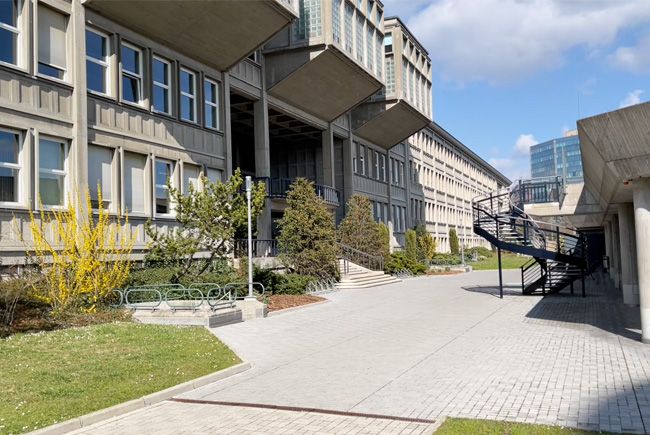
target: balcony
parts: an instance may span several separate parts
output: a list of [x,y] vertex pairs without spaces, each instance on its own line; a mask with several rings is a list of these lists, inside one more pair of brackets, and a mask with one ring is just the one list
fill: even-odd
[[389,149],[426,127],[431,121],[427,116],[415,108],[405,100],[398,100],[394,101],[373,101],[365,103],[353,111],[352,115],[353,119],[354,134],[384,148]]
[[383,72],[383,13],[378,2],[374,2],[371,10],[357,8],[348,2],[305,2],[301,4],[299,20],[290,28],[279,33],[265,47],[266,80],[269,94],[323,120],[330,122],[364,101],[381,89]]
[[272,37],[283,28],[289,25],[297,15],[286,1],[273,0],[223,1],[218,0],[196,1],[138,0],[84,0],[85,6],[118,23],[134,30],[222,71],[227,71]]
[[[260,177],[262,178],[256,178],[255,181],[262,181],[265,183],[267,191],[267,197],[272,198],[286,199],[289,190],[291,185],[294,181],[293,179]],[[324,201],[327,205],[337,207],[340,205],[340,201],[339,192],[331,186],[316,184],[314,186],[316,195]]]

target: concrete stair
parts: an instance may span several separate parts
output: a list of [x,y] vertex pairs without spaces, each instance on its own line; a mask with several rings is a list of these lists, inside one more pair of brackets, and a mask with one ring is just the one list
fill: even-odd
[[392,283],[400,282],[401,280],[391,275],[386,274],[381,271],[374,271],[348,261],[349,268],[347,274],[345,273],[344,264],[344,260],[340,259],[339,262],[339,268],[341,280],[337,285],[337,289],[354,289],[367,288],[379,286]]

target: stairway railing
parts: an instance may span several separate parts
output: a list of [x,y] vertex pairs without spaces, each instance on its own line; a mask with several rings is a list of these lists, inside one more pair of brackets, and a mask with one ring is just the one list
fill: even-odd
[[339,242],[339,256],[343,259],[367,268],[371,270],[382,271],[384,270],[384,261],[383,256],[378,256],[369,254]]
[[[545,269],[536,258],[531,258],[530,260],[520,267],[521,271],[522,293],[528,292],[531,287],[537,283],[543,278],[545,277],[546,273]],[[542,283],[543,294],[544,292],[544,283]]]

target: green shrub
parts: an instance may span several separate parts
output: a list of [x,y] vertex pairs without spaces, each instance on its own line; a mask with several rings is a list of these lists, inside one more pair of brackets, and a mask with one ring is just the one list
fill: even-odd
[[39,277],[34,274],[29,274],[24,277],[18,277],[3,279],[0,283],[0,326],[4,326],[8,327],[12,325],[14,318],[16,307],[20,304],[31,303],[30,293],[35,286],[42,285],[42,277]]
[[[174,267],[147,267],[149,268],[132,269],[124,287],[134,287],[139,286],[168,284],[172,283],[175,276],[177,276],[178,268]],[[241,278],[237,276],[233,269],[228,266],[220,265],[216,266],[200,275],[192,274],[182,276],[179,283],[186,286],[193,283],[204,282],[216,283],[220,285],[224,285],[230,282],[242,282]]]
[[259,282],[264,286],[267,294],[285,294],[296,295],[305,293],[307,285],[318,278],[312,276],[296,274],[297,273],[282,274],[266,269],[255,268],[254,273],[254,281]]
[[459,255],[451,254],[446,254],[438,253],[430,260],[429,264],[434,265],[458,265],[462,263],[461,259]]
[[417,235],[416,231],[412,230],[407,230],[405,234],[405,252],[408,257],[414,261],[417,261],[417,255],[418,251],[417,242]]
[[372,204],[368,198],[360,194],[356,194],[351,196],[346,205],[346,215],[339,225],[338,232],[339,241],[343,244],[363,252],[373,255],[379,255],[386,257],[390,251],[389,244],[390,244],[388,228],[383,224],[375,222],[373,217]]
[[472,247],[466,250],[465,254],[467,258],[472,258],[475,252],[479,258],[480,256],[488,258],[493,256],[494,254],[491,249],[485,247],[479,246],[475,246],[477,247]]
[[427,268],[425,265],[412,258],[404,251],[400,251],[398,252],[392,253],[385,263],[385,272],[390,273],[395,273],[401,270],[407,269],[408,270],[415,275],[424,273]]
[[460,250],[460,246],[458,236],[456,230],[452,228],[449,232],[449,240],[450,250],[452,254],[459,254]]

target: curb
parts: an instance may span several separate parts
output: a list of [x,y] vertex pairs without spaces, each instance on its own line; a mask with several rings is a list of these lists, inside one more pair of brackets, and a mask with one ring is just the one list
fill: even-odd
[[318,301],[307,304],[287,308],[280,310],[272,311],[267,314],[267,317],[271,317],[287,313],[314,306],[326,303],[331,302],[329,299],[325,298],[326,299],[322,301]]
[[30,435],[56,435],[63,434],[86,427],[90,425],[146,407],[166,400],[178,395],[243,372],[251,368],[250,363],[246,362],[241,363],[227,368],[171,387],[151,394],[84,415],[30,432]]

